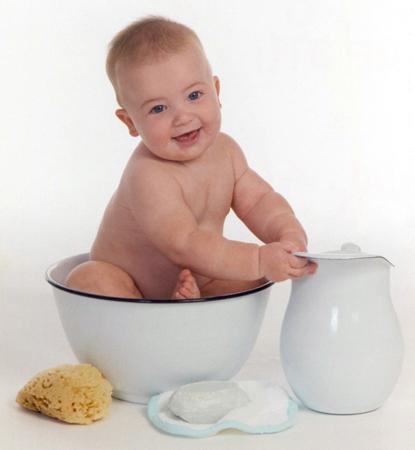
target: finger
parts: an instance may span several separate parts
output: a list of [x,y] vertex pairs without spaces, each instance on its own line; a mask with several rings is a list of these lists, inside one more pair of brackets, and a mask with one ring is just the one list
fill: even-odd
[[307,258],[299,257],[289,254],[288,257],[288,262],[291,268],[301,268],[307,265],[309,263],[308,262]]
[[292,268],[289,272],[290,278],[293,279],[299,278],[308,275],[312,275],[316,273],[318,266],[316,263],[311,263],[301,268]]
[[287,241],[283,241],[279,242],[282,248],[286,251],[290,253],[294,252],[299,251],[299,249],[294,243]]

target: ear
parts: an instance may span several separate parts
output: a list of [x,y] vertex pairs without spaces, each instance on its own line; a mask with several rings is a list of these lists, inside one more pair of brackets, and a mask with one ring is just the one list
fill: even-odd
[[128,127],[130,135],[135,137],[139,136],[139,134],[135,127],[135,126],[131,118],[128,113],[125,109],[117,109],[115,113],[118,118]]
[[213,79],[216,91],[219,104],[220,108],[222,106],[219,99],[220,89],[220,82],[218,77],[216,76],[214,76]]

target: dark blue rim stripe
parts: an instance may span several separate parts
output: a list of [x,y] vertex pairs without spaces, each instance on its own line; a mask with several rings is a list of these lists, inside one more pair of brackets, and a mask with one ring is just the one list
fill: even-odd
[[251,290],[243,291],[232,294],[220,296],[192,299],[140,299],[124,298],[104,296],[95,294],[92,294],[68,288],[52,280],[46,271],[45,277],[47,282],[51,284],[54,287],[67,292],[78,295],[101,300],[125,302],[136,303],[190,303],[210,301],[229,299],[248,295],[261,291],[270,287],[275,283],[270,281],[263,285]]

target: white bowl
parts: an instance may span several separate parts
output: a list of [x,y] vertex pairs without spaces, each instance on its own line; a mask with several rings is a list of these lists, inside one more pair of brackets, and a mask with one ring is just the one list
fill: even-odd
[[273,281],[254,289],[230,295],[192,300],[144,300],[116,298],[90,294],[70,289],[63,285],[69,272],[78,265],[88,260],[90,254],[86,253],[68,258],[49,267],[46,273],[46,280],[52,285],[55,299],[66,336],[79,363],[88,363],[98,368],[114,386],[113,396],[130,402],[147,403],[152,396],[168,390],[174,390],[188,383],[211,380],[225,381],[231,379],[242,367],[250,355],[260,330]]

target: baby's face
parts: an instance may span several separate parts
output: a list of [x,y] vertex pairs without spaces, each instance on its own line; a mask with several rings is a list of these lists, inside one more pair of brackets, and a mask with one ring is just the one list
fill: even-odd
[[211,75],[210,68],[202,51],[194,45],[179,53],[170,56],[163,61],[138,67],[133,65],[124,69],[119,78],[120,96],[124,109],[117,110],[116,114],[128,127],[131,135],[136,136],[140,135],[143,142],[152,153],[163,159],[178,161],[188,161],[198,157],[212,145],[219,133],[221,120],[219,97],[219,80]]

